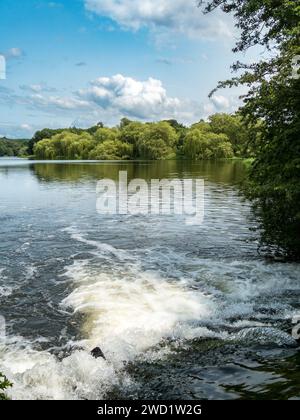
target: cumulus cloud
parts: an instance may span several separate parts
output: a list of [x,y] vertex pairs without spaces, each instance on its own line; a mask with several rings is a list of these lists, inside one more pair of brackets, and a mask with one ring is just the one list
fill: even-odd
[[214,95],[210,100],[203,104],[196,101],[169,96],[161,80],[150,77],[145,80],[140,80],[120,74],[107,77],[100,77],[90,82],[88,86],[67,96],[51,95],[52,89],[42,84],[24,85],[19,87],[27,94],[23,96],[0,90],[0,100],[9,97],[11,102],[28,105],[32,108],[57,113],[61,110],[79,114],[84,119],[83,113],[111,121],[125,116],[132,119],[149,120],[156,120],[170,118],[175,118],[187,123],[196,121],[216,112],[232,112],[238,107],[238,103],[234,98],[221,95]]
[[198,0],[99,0],[85,0],[85,6],[87,10],[98,15],[107,17],[118,23],[121,27],[135,31],[140,29],[146,27],[157,34],[161,34],[165,32],[171,32],[184,34],[192,38],[201,38],[232,37],[233,33],[233,24],[231,18],[227,16],[218,10],[213,13],[204,16],[201,10],[197,8]]
[[153,121],[163,119],[174,118],[187,123],[194,122],[204,116],[205,111],[203,105],[197,102],[169,95],[161,80],[150,77],[145,80],[139,80],[120,74],[108,77],[102,77],[90,82],[88,86],[67,96],[52,95],[46,92],[42,85],[26,85],[20,87],[24,94],[18,95],[11,92],[0,92],[0,101],[10,95],[15,103],[22,104],[39,111],[44,111],[58,115],[63,110],[65,115],[70,114],[82,120],[88,119],[101,120],[106,123],[115,124],[121,118],[125,116],[132,119]]
[[120,74],[110,77],[101,77],[91,83],[90,87],[79,91],[79,96],[84,99],[97,105],[104,109],[113,109],[127,116],[138,118],[154,118],[158,116],[174,115],[181,107],[181,101],[177,98],[169,97],[160,80],[150,78],[144,81],[139,81],[135,79]]
[[[145,121],[155,121],[174,118],[186,124],[192,124],[216,112],[233,112],[237,107],[237,102],[234,98],[216,94],[211,100],[204,103],[169,95],[161,80],[149,77],[145,80],[139,80],[119,74],[108,77],[101,77],[91,82],[84,88],[68,95],[54,95],[47,91],[39,84],[35,85],[23,86],[18,93],[7,88],[0,88],[0,102],[7,106],[20,105],[24,106],[28,109],[33,109],[36,113],[49,117],[59,125],[68,127],[75,119],[76,125],[88,126],[102,120],[106,125],[116,125],[122,117]],[[24,133],[30,131],[30,126],[22,125],[16,131]]]

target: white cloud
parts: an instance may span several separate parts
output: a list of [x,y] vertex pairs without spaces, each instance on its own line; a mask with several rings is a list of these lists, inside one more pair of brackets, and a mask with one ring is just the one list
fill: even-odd
[[228,111],[230,107],[230,100],[226,97],[222,95],[214,95],[211,99],[212,102],[215,107],[218,111]]
[[85,0],[85,5],[87,10],[102,16],[108,17],[119,24],[121,27],[135,31],[145,27],[149,28],[153,32],[157,34],[163,34],[170,31],[174,33],[184,34],[191,38],[231,38],[233,35],[233,24],[231,18],[218,10],[204,16],[200,8],[197,8],[198,0],[98,0]]
[[[162,81],[150,77],[144,81],[118,74],[110,77],[101,77],[89,83],[87,87],[67,96],[62,96],[47,94],[40,85],[21,86],[21,90],[27,94],[15,95],[10,94],[12,103],[25,105],[40,112],[45,111],[58,117],[72,115],[73,119],[101,121],[107,124],[115,124],[124,116],[133,119],[152,121],[171,118],[175,118],[186,123],[191,123],[197,121],[205,115],[205,109],[201,103],[168,95],[167,90],[163,85]],[[3,98],[0,90],[0,103],[7,95],[3,91]]]
[[78,92],[79,99],[88,102],[91,108],[95,110],[95,105],[111,115],[126,116],[133,119],[152,120],[175,118],[186,123],[191,123],[217,112],[234,112],[241,103],[235,96],[225,96],[220,94],[216,94],[204,104],[195,101],[169,96],[161,81],[150,77],[149,79],[142,81],[119,74],[111,77],[101,77],[90,83],[90,87],[83,89]]
[[34,94],[27,98],[26,100],[30,105],[39,106],[49,109],[53,108],[54,110],[58,109],[67,110],[75,110],[89,107],[89,102],[72,97],[47,96],[40,94]]
[[170,116],[175,114],[181,109],[182,103],[178,98],[169,97],[160,80],[150,78],[145,81],[140,81],[119,74],[111,77],[101,77],[91,83],[91,87],[79,91],[79,96],[84,99],[99,106],[104,109],[111,109],[117,112],[131,117],[144,119],[162,116]]
[[[116,125],[123,116],[134,120],[155,121],[174,118],[185,124],[192,124],[217,112],[233,112],[238,108],[239,102],[234,96],[215,95],[204,103],[169,95],[161,80],[149,77],[145,80],[139,80],[119,74],[108,77],[101,77],[89,83],[87,87],[68,95],[52,95],[44,90],[42,84],[21,86],[22,95],[8,89],[0,88],[0,103],[11,106],[24,106],[28,109],[33,109],[38,120],[42,118],[47,118],[47,126],[68,126],[72,125],[81,126],[93,125],[100,120],[108,125]],[[30,122],[16,127],[7,128],[6,133],[16,132],[20,136],[25,136],[42,126]]]

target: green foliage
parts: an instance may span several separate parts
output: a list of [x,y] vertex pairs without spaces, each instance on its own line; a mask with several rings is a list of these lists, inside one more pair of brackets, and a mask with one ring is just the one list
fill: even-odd
[[214,114],[209,118],[210,122],[210,128],[214,133],[221,134],[225,134],[228,138],[232,146],[233,151],[236,156],[244,156],[244,157],[248,155],[247,147],[249,143],[250,139],[250,131],[245,125],[242,121],[241,117],[237,115],[231,115],[223,113],[218,114]]
[[142,132],[138,141],[138,146],[139,154],[142,159],[158,160],[165,159],[172,156],[175,147],[178,140],[177,134],[174,128],[170,126],[169,122],[161,122],[148,124],[143,132]]
[[253,130],[252,142],[255,144],[256,158],[250,170],[246,193],[254,201],[256,214],[261,222],[262,233],[262,244],[273,253],[296,259],[300,259],[300,214],[299,210],[300,190],[300,77],[292,77],[293,58],[300,55],[300,1],[290,0],[212,0],[207,8],[208,12],[219,6],[227,13],[234,13],[237,27],[241,30],[241,35],[234,51],[245,51],[253,45],[260,45],[273,52],[267,58],[251,64],[245,64],[238,62],[233,65],[233,70],[238,71],[240,75],[224,82],[219,83],[218,88],[242,85],[249,87],[248,93],[244,98],[244,105],[240,112],[244,120]]
[[94,134],[94,137],[97,143],[102,143],[106,141],[115,141],[119,137],[119,133],[117,129],[104,128],[103,126],[103,128],[99,128]]
[[132,121],[127,118],[122,118],[120,122],[120,127],[118,127],[122,130],[123,129],[132,122]]
[[63,129],[56,129],[56,130],[45,128],[45,129],[38,131],[34,134],[33,138],[29,141],[28,148],[28,153],[29,155],[33,155],[34,153],[34,148],[37,143],[42,140],[49,139],[55,135],[60,133],[64,131]]
[[107,140],[102,143],[98,144],[89,154],[89,159],[100,160],[126,160],[131,159],[133,152],[133,146],[129,144],[122,142],[118,140]]
[[196,160],[214,159],[225,158],[229,158],[233,157],[233,152],[231,144],[228,138],[225,134],[217,134],[207,131],[208,132],[202,131],[198,128],[194,128],[189,131],[185,137],[183,147],[183,151],[185,156],[191,159]]
[[139,158],[139,141],[145,129],[145,124],[143,124],[139,122],[134,122],[127,119],[123,119],[120,126],[120,140],[124,142],[132,145],[133,147],[132,157],[135,158]]
[[208,122],[204,122],[206,121],[202,120],[197,123],[193,124],[191,127],[191,129],[197,129],[201,131],[202,132],[211,132],[212,130],[211,124]]
[[4,391],[5,391],[10,387],[12,387],[12,385],[5,376],[1,373],[0,374],[0,400],[7,400],[7,398]]
[[46,129],[38,132],[33,136],[35,157],[39,159],[75,159],[112,160],[138,159],[161,160],[179,158],[198,159],[209,159],[230,158],[234,156],[234,144],[236,149],[235,156],[241,156],[244,149],[244,156],[249,156],[245,145],[250,136],[239,116],[222,114],[216,114],[207,122],[202,120],[188,128],[174,120],[170,120],[153,123],[143,123],[123,118],[118,126],[111,128],[105,127],[100,123],[96,126],[86,130],[76,128],[52,130]]
[[9,157],[22,157],[27,155],[28,140],[12,140],[5,138],[0,138],[0,157],[6,156]]
[[92,135],[94,135],[96,131],[100,128],[103,128],[104,126],[105,125],[101,122],[98,122],[97,125],[91,127],[85,130],[87,132]]
[[63,131],[59,134],[57,134],[52,137],[53,138],[42,140],[35,144],[34,149],[34,153],[37,159],[68,159],[72,160],[81,159],[88,159],[90,151],[94,148],[95,144],[95,140],[90,134],[86,133],[78,134],[74,134],[68,131]]

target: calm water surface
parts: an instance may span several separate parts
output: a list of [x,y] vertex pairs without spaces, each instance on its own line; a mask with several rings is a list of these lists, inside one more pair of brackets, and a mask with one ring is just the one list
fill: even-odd
[[[35,162],[1,159],[0,164],[0,313],[6,320],[7,338],[0,342],[0,369],[15,384],[9,394],[12,399],[88,399],[103,398],[178,399],[300,398],[299,350],[291,335],[291,318],[300,312],[299,265],[267,262],[258,255],[254,221],[248,203],[241,200],[237,187],[244,175],[244,167],[240,162],[220,163],[157,162],[153,163]],[[127,170],[130,178],[205,178],[205,220],[202,226],[187,226],[179,216],[102,216],[96,213],[96,181],[104,177],[116,179],[120,170]],[[101,346],[107,360],[95,360],[88,353],[94,346]]]

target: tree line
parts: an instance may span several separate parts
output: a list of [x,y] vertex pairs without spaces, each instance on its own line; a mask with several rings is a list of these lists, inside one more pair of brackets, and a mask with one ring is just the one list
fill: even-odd
[[0,157],[6,156],[9,157],[24,157],[28,155],[28,140],[15,140],[7,139],[5,136],[4,138],[0,138]]
[[258,134],[247,128],[238,114],[231,115],[223,113],[211,115],[208,121],[203,120],[189,127],[183,125],[174,120],[166,120],[158,122],[144,123],[123,118],[118,126],[110,128],[106,127],[101,123],[86,130],[76,128],[51,130],[45,129],[37,132],[29,143],[28,153],[39,159],[104,160],[131,160],[136,159],[155,160],[180,159],[202,160],[241,157],[248,157],[253,156],[252,143],[252,137]]

